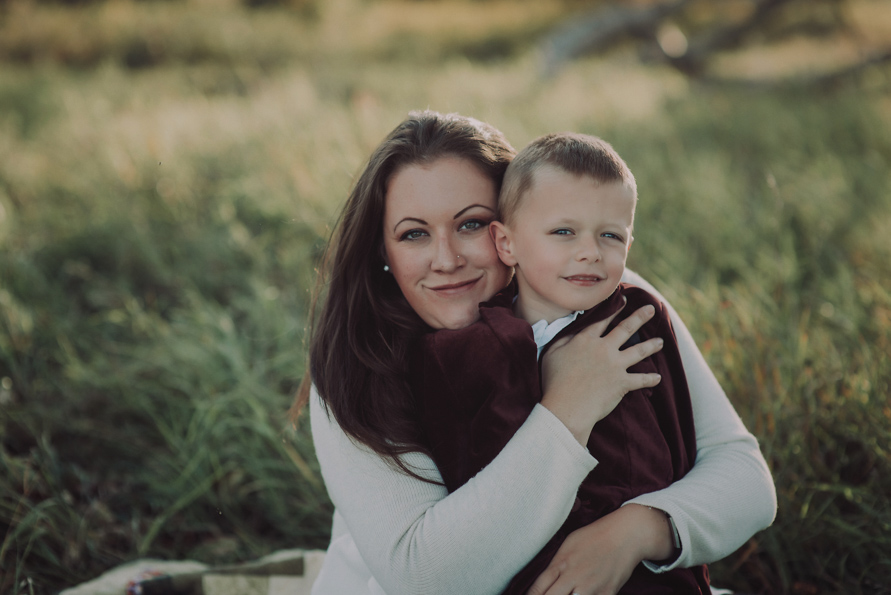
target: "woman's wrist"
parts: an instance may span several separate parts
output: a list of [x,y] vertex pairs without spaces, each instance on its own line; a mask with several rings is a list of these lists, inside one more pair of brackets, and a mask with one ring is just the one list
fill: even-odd
[[593,428],[590,424],[585,424],[578,415],[574,415],[573,410],[569,407],[561,406],[561,401],[554,399],[549,399],[547,393],[541,401],[541,405],[547,409],[564,425],[580,444],[586,445]]
[[667,565],[680,554],[680,545],[677,539],[677,533],[668,514],[662,510],[643,505],[631,503],[619,509],[634,517],[633,526],[637,535],[637,542],[640,547],[640,559]]
[[592,395],[586,398],[589,402],[581,406],[576,395],[585,394],[583,390],[572,387],[561,386],[545,391],[541,400],[540,404],[547,409],[563,424],[582,446],[586,446],[596,423],[602,419],[615,407],[615,403],[608,409],[599,408],[589,401],[596,401],[596,397]]

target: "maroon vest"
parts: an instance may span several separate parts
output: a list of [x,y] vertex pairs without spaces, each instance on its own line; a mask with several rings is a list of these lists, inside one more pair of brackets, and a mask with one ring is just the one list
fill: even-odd
[[[412,366],[412,389],[416,396],[420,422],[432,455],[450,492],[457,489],[493,460],[527,418],[541,398],[540,373],[531,326],[513,315],[511,306],[516,289],[513,284],[480,307],[481,320],[461,330],[439,330],[423,336]],[[523,595],[548,564],[568,534],[614,511],[631,498],[665,488],[684,476],[695,463],[696,448],[691,401],[675,337],[664,305],[646,291],[623,283],[609,299],[581,315],[554,338],[570,335],[617,312],[627,298],[623,312],[610,323],[610,330],[643,305],[654,305],[657,313],[624,347],[658,336],[666,340],[661,352],[628,369],[632,372],[659,372],[663,378],[658,386],[628,393],[609,415],[595,425],[586,447],[599,463],[582,483],[569,517],[548,543],[512,580],[505,593]],[[627,595],[709,594],[707,568],[703,566],[655,574],[639,566],[619,593]]]

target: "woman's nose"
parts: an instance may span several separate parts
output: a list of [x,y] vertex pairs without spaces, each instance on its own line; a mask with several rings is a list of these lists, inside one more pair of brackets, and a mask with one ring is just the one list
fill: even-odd
[[452,242],[447,238],[441,238],[435,245],[435,252],[432,264],[433,269],[442,272],[452,272],[460,267],[462,263],[461,257],[457,252]]

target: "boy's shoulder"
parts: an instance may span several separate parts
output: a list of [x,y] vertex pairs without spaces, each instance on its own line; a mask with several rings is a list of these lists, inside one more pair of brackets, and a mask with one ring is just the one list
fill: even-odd
[[663,302],[657,297],[645,289],[631,283],[621,282],[616,289],[607,299],[577,318],[574,322],[558,333],[555,339],[574,334],[591,325],[615,315],[607,327],[606,332],[610,332],[641,307],[652,305],[655,309],[655,315],[629,339],[624,348],[665,332],[665,328],[671,328],[667,310]]
[[636,308],[633,307],[636,303],[638,308],[647,305],[653,305],[658,311],[664,311],[665,307],[662,301],[649,291],[636,285],[622,281],[618,286],[617,291],[628,300],[625,309],[630,315]]
[[612,327],[629,316],[638,309],[647,305],[652,305],[655,309],[655,313],[651,320],[642,327],[638,334],[642,337],[660,336],[664,339],[674,341],[674,332],[669,313],[665,303],[658,297],[646,289],[633,284],[621,282],[617,290],[625,298],[626,303],[622,313],[613,323]]

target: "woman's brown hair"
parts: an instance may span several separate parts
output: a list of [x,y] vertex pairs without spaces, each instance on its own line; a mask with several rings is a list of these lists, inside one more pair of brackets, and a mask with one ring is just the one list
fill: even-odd
[[398,455],[415,451],[427,451],[420,438],[407,377],[407,363],[411,342],[428,328],[409,305],[392,276],[384,270],[383,221],[388,183],[396,172],[408,166],[431,163],[442,156],[455,156],[472,162],[500,188],[504,172],[516,152],[501,132],[486,123],[461,115],[423,111],[410,113],[374,151],[343,208],[324,257],[312,309],[321,302],[321,310],[310,331],[308,374],[304,377],[293,408],[295,416],[307,403],[314,384],[328,411],[348,436],[370,448],[412,476]]

